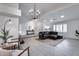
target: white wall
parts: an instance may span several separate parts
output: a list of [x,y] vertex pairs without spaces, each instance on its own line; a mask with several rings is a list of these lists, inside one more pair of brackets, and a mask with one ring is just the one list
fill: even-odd
[[20,29],[19,30],[21,35],[26,35],[26,30],[28,30],[28,26],[27,23],[24,23],[20,24]]
[[67,32],[65,33],[63,33],[63,37],[66,38],[71,38],[76,39],[74,38],[78,39],[77,38],[75,35],[75,31],[78,30],[79,30],[79,19],[72,19],[74,20],[70,19],[72,20],[63,21],[55,24],[67,24]]
[[[42,23],[38,20],[40,19],[36,19],[36,20],[29,21],[25,23],[21,23],[20,26],[21,24],[21,32],[22,30],[21,35],[26,35],[26,30],[30,30],[33,29],[35,31],[35,35],[38,35],[39,32],[42,31]],[[30,29],[29,28],[30,25]]]
[[[0,29],[3,28],[3,24],[9,19],[11,19],[11,21],[12,23],[11,24],[7,23],[6,28],[8,30],[11,32],[9,34],[13,36],[13,38],[18,38],[18,34],[19,33],[18,30],[19,30],[19,17],[18,16],[19,16],[19,14],[22,14],[20,13],[14,16],[14,12],[13,11],[17,12],[17,10],[20,10],[18,9],[18,4],[0,4],[1,7],[0,10],[2,10],[2,8],[6,8],[6,9],[3,10],[6,11],[7,10],[7,12],[9,12],[8,8],[11,9],[13,8],[13,10],[10,10],[10,12],[13,12],[13,13],[8,14],[8,13],[5,13],[5,12],[0,13]],[[0,39],[0,42],[2,42],[2,40]],[[9,7],[7,8],[7,7]],[[4,7],[5,6],[5,7]],[[16,6],[16,7],[15,6]],[[15,9],[15,10],[14,10]]]
[[[4,4],[1,3],[0,6],[0,14],[2,15],[9,16],[13,16],[11,17],[15,16],[13,17],[20,16],[21,16],[21,10],[19,10],[17,6],[20,6],[17,4],[6,4],[8,3]],[[16,6],[16,7],[15,8],[15,6]]]
[[9,19],[11,19],[11,23],[12,21],[11,25],[10,23],[7,23],[6,28],[8,30],[10,30],[10,35],[13,35],[13,38],[18,38],[18,27],[19,21],[18,17],[10,17],[4,16],[0,16],[0,29],[3,28],[3,24]]
[[70,38],[77,39],[79,38],[75,36],[75,31],[78,30],[79,30],[79,18],[74,18],[76,19],[72,19],[64,20],[59,22],[53,23],[53,22],[48,25],[49,22],[45,23],[47,22],[43,22],[43,25],[48,24],[46,25],[50,26],[49,31],[53,31],[53,25],[56,24],[67,24],[67,32],[63,33],[60,32],[59,35],[63,35],[64,38]]
[[0,5],[2,5],[13,8],[18,9],[19,8],[18,3],[0,3]]

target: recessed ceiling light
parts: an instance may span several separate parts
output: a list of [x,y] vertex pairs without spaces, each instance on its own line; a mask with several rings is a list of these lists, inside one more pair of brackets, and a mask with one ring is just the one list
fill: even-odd
[[50,22],[54,21],[52,20],[54,19],[50,19]]
[[59,16],[62,18],[64,18],[64,15],[61,15],[63,16]]

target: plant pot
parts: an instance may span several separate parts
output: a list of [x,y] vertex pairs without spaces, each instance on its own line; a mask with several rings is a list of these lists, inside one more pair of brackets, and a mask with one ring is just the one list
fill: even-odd
[[7,43],[6,39],[5,41],[4,39],[4,43]]
[[22,40],[21,39],[20,44],[24,44],[24,40]]

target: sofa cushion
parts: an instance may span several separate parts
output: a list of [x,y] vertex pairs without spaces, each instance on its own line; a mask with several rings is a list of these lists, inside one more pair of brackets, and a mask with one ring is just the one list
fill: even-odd
[[50,35],[50,36],[55,37],[57,37],[57,35],[52,35],[54,34]]
[[0,56],[11,56],[11,51],[9,50],[7,50],[0,48]]

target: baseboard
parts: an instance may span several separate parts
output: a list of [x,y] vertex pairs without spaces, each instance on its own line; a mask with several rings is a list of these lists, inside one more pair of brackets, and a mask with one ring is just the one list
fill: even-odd
[[79,39],[75,38],[65,37],[62,39],[72,39],[79,40]]

